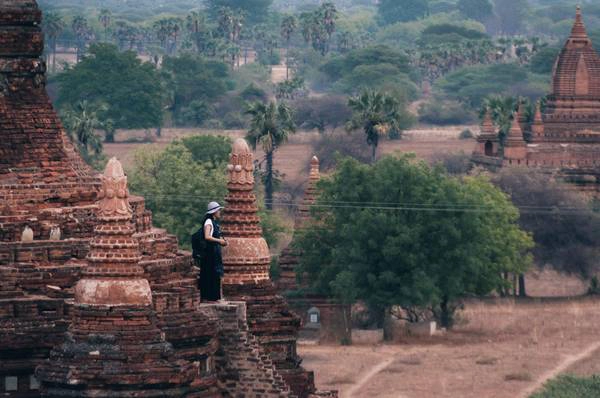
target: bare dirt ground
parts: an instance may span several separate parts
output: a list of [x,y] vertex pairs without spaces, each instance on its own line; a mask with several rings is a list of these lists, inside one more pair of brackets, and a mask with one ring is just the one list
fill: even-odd
[[330,346],[299,346],[306,368],[316,371],[316,381],[319,388],[340,390],[341,397],[422,398],[436,397],[445,398],[502,398],[527,397],[549,379],[566,372],[587,375],[600,373],[600,339],[596,333],[600,325],[599,298],[587,298],[570,301],[522,302],[516,303],[507,301],[495,303],[472,302],[467,305],[461,316],[462,321],[455,330],[444,336],[425,339],[415,339],[396,345],[336,347]]
[[[397,152],[415,152],[418,157],[429,160],[442,153],[457,153],[461,152],[470,153],[475,145],[474,140],[459,140],[458,136],[465,126],[442,128],[423,128],[407,131],[402,140],[394,141],[385,140],[380,145],[379,154],[387,154]],[[109,156],[115,156],[119,158],[126,168],[133,166],[134,154],[137,149],[164,148],[173,140],[187,136],[203,134],[215,134],[228,136],[232,138],[244,137],[245,132],[241,130],[172,129],[164,129],[160,138],[154,137],[154,131],[134,130],[118,131],[116,137],[118,142],[114,144],[105,144],[104,151]],[[275,153],[275,168],[285,175],[284,179],[291,184],[302,184],[307,175],[309,162],[312,156],[313,146],[318,138],[318,133],[301,131],[291,136],[288,142]],[[155,142],[143,143],[127,143],[122,141],[136,139],[143,139],[147,136],[152,138]],[[259,160],[265,156],[259,150],[255,155]],[[476,130],[471,126],[472,132]]]

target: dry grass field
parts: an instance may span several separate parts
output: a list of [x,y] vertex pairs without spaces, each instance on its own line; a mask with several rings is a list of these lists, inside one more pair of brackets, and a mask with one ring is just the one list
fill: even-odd
[[[442,153],[457,153],[461,152],[470,153],[475,145],[474,140],[459,140],[458,136],[465,126],[444,128],[422,128],[406,132],[404,139],[396,141],[383,140],[378,151],[383,155],[395,152],[414,152],[421,158],[429,160]],[[109,156],[115,156],[120,159],[126,168],[133,166],[134,152],[140,148],[163,148],[175,139],[198,134],[215,134],[228,136],[234,138],[243,137],[245,132],[241,130],[223,130],[219,131],[202,129],[164,129],[160,138],[153,137],[154,131],[135,130],[119,131],[116,136],[118,142],[114,144],[105,144],[104,151]],[[307,174],[309,161],[312,156],[313,144],[318,138],[318,134],[314,132],[300,132],[290,137],[289,142],[279,149],[275,155],[275,168],[285,175],[285,180],[291,184],[303,182]],[[128,143],[122,141],[136,139],[142,140],[147,136],[156,140],[150,143]],[[262,158],[263,154],[257,153],[257,158]]]
[[316,371],[316,381],[319,388],[340,390],[341,397],[420,398],[506,398],[527,397],[549,379],[565,372],[588,375],[600,372],[600,340],[597,334],[600,324],[600,299],[588,298],[572,301],[523,302],[517,303],[508,301],[493,303],[472,302],[467,304],[461,315],[461,322],[455,329],[444,336],[407,341],[403,344],[366,347],[300,346],[299,351],[306,367]]

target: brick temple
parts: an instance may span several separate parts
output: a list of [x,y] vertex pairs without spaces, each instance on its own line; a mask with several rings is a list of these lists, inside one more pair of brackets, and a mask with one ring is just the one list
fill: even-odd
[[34,0],[0,0],[0,193],[0,395],[4,397],[265,397],[288,397],[337,396],[336,392],[315,392],[312,373],[303,370],[296,352],[297,318],[290,312],[284,299],[276,293],[266,271],[271,258],[258,223],[255,199],[250,192],[254,180],[244,179],[252,161],[244,142],[237,142],[231,155],[227,231],[235,242],[226,252],[225,290],[228,301],[218,304],[201,304],[197,284],[197,272],[189,253],[179,249],[176,237],[152,225],[152,214],[145,207],[144,198],[129,195],[125,173],[117,159],[110,160],[102,176],[85,164],[70,143],[46,93],[42,35],[40,25],[42,16]]
[[552,77],[552,91],[548,96],[543,111],[538,102],[532,122],[528,122],[521,108],[514,116],[514,122],[502,149],[497,131],[492,122],[489,113],[484,119],[473,157],[475,163],[494,168],[509,166],[533,167],[550,172],[558,170],[567,180],[578,184],[581,190],[586,191],[594,195],[600,195],[600,57],[593,47],[583,22],[581,10],[578,6],[574,24],[570,34],[554,65]]
[[[301,317],[304,327],[302,331],[303,337],[325,343],[337,343],[350,340],[351,336],[350,330],[344,321],[344,310],[348,319],[350,319],[350,310],[328,298],[311,292],[307,282],[298,276],[298,269],[302,253],[300,249],[296,247],[296,236],[304,230],[311,227],[313,220],[311,214],[311,209],[317,202],[317,185],[320,180],[320,166],[318,157],[313,156],[310,162],[310,173],[304,195],[297,209],[294,222],[294,235],[289,245],[283,249],[278,260],[280,271],[280,276],[276,283],[277,287],[282,294],[286,296],[291,308]],[[302,283],[298,283],[299,278]]]

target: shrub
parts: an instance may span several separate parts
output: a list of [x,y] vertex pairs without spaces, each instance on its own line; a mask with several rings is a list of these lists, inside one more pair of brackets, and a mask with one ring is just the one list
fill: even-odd
[[459,135],[459,139],[470,139],[474,138],[474,136],[473,132],[469,129],[464,129]]
[[363,134],[356,133],[352,134],[342,133],[327,135],[323,136],[313,144],[313,151],[320,161],[321,169],[325,171],[333,169],[337,162],[339,156],[348,156],[358,160],[364,163],[370,162],[371,158],[371,150],[367,144]]
[[545,384],[543,391],[542,391],[531,396],[531,398],[595,398],[600,396],[600,376],[593,376],[590,378],[583,378],[570,375],[563,375]]
[[419,115],[419,121],[436,125],[443,125],[464,124],[471,123],[476,120],[476,116],[474,112],[467,109],[460,102],[452,100],[445,100],[435,99],[432,101],[421,104],[418,111]]
[[[520,224],[522,228],[532,233],[536,244],[533,254],[536,262],[541,265],[548,264],[559,270],[581,275],[587,277],[595,273],[598,268],[598,258],[600,254],[600,214],[594,212],[584,196],[571,190],[562,182],[556,180],[553,176],[529,169],[504,169],[493,177],[493,182],[511,196],[513,202],[521,211]],[[564,210],[565,207],[576,210]]]

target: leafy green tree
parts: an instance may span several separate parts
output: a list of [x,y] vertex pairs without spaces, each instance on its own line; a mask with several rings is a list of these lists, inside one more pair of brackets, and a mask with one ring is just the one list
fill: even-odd
[[57,39],[64,30],[65,28],[65,23],[61,15],[53,12],[49,12],[44,15],[42,26],[42,28],[48,40],[51,49],[52,59],[52,72],[56,72],[56,55]]
[[380,0],[378,7],[378,15],[383,24],[392,24],[398,22],[406,22],[416,20],[427,15],[429,11],[429,7],[428,0]]
[[467,17],[478,21],[483,22],[493,16],[493,4],[488,0],[458,0],[458,8],[461,13]]
[[210,15],[214,18],[218,15],[220,9],[226,7],[236,11],[236,13],[243,12],[249,19],[251,23],[263,21],[268,14],[269,8],[274,0],[207,0],[206,4]]
[[259,102],[251,103],[245,113],[251,117],[250,128],[246,138],[254,150],[260,144],[266,155],[266,167],[264,179],[266,209],[271,210],[273,205],[274,179],[273,159],[274,153],[282,144],[286,142],[290,134],[295,133],[296,128],[291,110],[286,104],[271,102],[267,104]]
[[286,43],[286,80],[290,79],[289,78],[289,50],[291,38],[293,34],[296,30],[298,26],[298,20],[293,16],[285,16],[281,23],[281,35]]
[[199,135],[183,138],[181,142],[190,152],[194,161],[205,165],[211,168],[216,169],[220,167],[228,161],[231,150],[232,142],[229,137],[217,136],[209,136]]
[[114,123],[115,128],[142,128],[159,127],[162,122],[163,92],[159,75],[155,68],[149,63],[142,63],[134,52],[119,52],[115,45],[105,44],[96,44],[91,46],[88,53],[80,63],[60,74],[58,80],[60,87],[57,104],[60,108],[72,108],[81,101],[86,100],[91,103],[102,103],[107,105],[106,109],[98,112],[98,117],[102,120],[111,119]]
[[535,77],[528,73],[527,69],[516,64],[496,64],[494,65],[465,67],[452,72],[436,82],[435,87],[441,90],[448,98],[460,101],[470,106],[474,109],[479,109],[485,98],[492,95],[526,96],[530,98],[542,97],[548,89],[547,82],[539,84]]
[[494,11],[497,17],[499,26],[500,33],[507,35],[513,35],[517,33],[522,29],[524,21],[529,11],[529,4],[527,0],[494,0]]
[[371,160],[375,164],[378,144],[381,136],[389,135],[395,132],[400,136],[402,131],[412,124],[412,119],[401,103],[395,98],[385,93],[370,91],[368,90],[355,97],[349,99],[348,104],[353,113],[352,117],[347,125],[347,131],[353,131],[362,129],[366,136],[367,144],[372,147],[372,153]]
[[[226,167],[231,149],[231,141],[228,137],[212,136],[192,136],[172,143],[165,150],[138,150],[135,155],[135,161],[133,169],[129,176],[130,190],[146,198],[146,205],[153,213],[153,219],[156,225],[163,228],[176,235],[183,246],[189,248],[191,244],[191,234],[200,227],[207,203],[212,200],[223,201],[227,190]],[[283,229],[280,220],[270,212],[265,212],[261,203],[259,213],[265,238],[269,245],[274,245]]]
[[549,75],[552,71],[555,62],[560,52],[560,48],[554,47],[545,47],[536,52],[531,59],[530,64],[530,70],[535,73],[544,74]]
[[517,222],[519,214],[506,195],[483,178],[457,178],[448,176],[439,168],[432,168],[423,162],[417,162],[411,154],[397,157],[387,156],[374,165],[362,164],[351,158],[342,159],[334,175],[320,182],[320,196],[313,214],[314,226],[299,235],[298,249],[302,251],[300,274],[306,273],[312,290],[333,298],[341,286],[356,293],[356,298],[365,301],[382,323],[385,313],[398,304],[405,308],[431,308],[443,327],[451,327],[453,315],[462,297],[473,295],[484,295],[504,289],[507,284],[502,273],[522,273],[530,264],[531,237],[519,229]]
[[86,44],[90,40],[92,36],[92,32],[88,24],[87,19],[80,15],[76,15],[73,19],[71,23],[71,28],[76,39],[76,45],[77,49],[76,60],[77,64],[81,60],[85,51]]
[[178,57],[165,57],[163,61],[162,70],[163,77],[167,88],[171,95],[171,99],[170,108],[174,115],[176,120],[180,118],[182,112],[194,101],[203,101],[208,104],[213,103],[228,90],[233,88],[233,84],[230,79],[230,74],[229,69],[225,63],[219,61],[206,59],[195,54],[186,53]]
[[191,234],[200,227],[207,203],[212,200],[222,201],[226,193],[225,161],[216,168],[211,164],[196,162],[191,151],[182,142],[177,142],[168,146],[164,151],[143,149],[136,152],[135,159],[135,165],[129,176],[130,190],[145,197],[147,207],[153,211],[153,219],[157,226],[167,229],[171,233],[175,234],[184,246],[189,247]]
[[110,10],[108,9],[102,9],[99,14],[98,19],[100,23],[104,29],[104,40],[108,42],[108,30],[111,25],[112,21],[112,14]]
[[103,127],[103,123],[99,120],[98,113],[105,109],[105,106],[95,107],[86,101],[81,101],[72,108],[63,112],[62,118],[66,129],[72,142],[74,143],[81,155],[87,163],[93,166],[98,166],[97,162],[102,161],[102,152],[103,148],[101,139],[95,131]]

